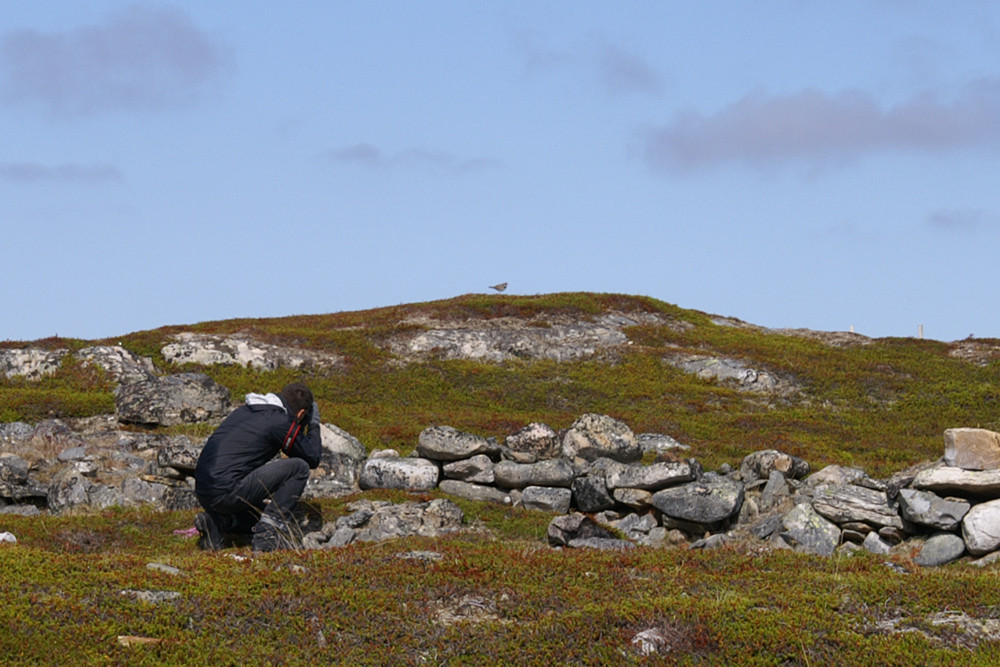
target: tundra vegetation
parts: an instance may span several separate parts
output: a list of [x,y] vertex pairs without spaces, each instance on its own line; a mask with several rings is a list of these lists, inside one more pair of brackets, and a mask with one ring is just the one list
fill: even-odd
[[[175,533],[191,526],[194,513],[115,509],[78,515],[0,516],[0,530],[16,535],[16,544],[0,544],[0,654],[12,663],[493,664],[1000,664],[1000,597],[995,565],[979,568],[961,562],[938,568],[918,568],[905,554],[822,557],[733,545],[715,549],[554,550],[544,537],[550,514],[454,499],[464,511],[468,530],[440,537],[351,544],[345,548],[252,555],[244,549],[199,553],[192,539]],[[353,434],[370,450],[388,448],[411,453],[423,428],[438,424],[501,439],[534,421],[565,429],[582,413],[602,413],[624,421],[637,433],[664,433],[685,444],[706,469],[737,464],[750,451],[776,449],[808,461],[814,470],[831,463],[860,467],[874,478],[941,456],[943,430],[963,426],[1000,430],[1000,340],[940,341],[767,330],[640,296],[573,293],[535,296],[479,295],[358,312],[225,321],[166,327],[100,341],[52,339],[30,342],[33,347],[78,349],[91,344],[115,344],[152,359],[161,372],[203,371],[238,396],[304,379],[318,398],[324,420]],[[487,362],[431,355],[401,361],[391,341],[422,330],[422,321],[531,321],[533,326],[596,319],[610,313],[630,314],[627,343],[570,361],[524,358]],[[0,422],[114,413],[113,383],[102,371],[67,358],[53,375],[38,379],[0,378]],[[256,340],[339,355],[340,364],[294,370],[171,364],[161,352],[172,335],[181,332],[249,335]],[[782,380],[782,391],[747,392],[735,383],[698,378],[673,362],[690,357],[724,357]],[[327,519],[344,514],[350,498],[319,501],[318,508]],[[161,430],[203,439],[212,426],[190,423]],[[646,656],[636,635],[654,629],[656,651]],[[412,493],[365,491],[362,497],[404,501]]]

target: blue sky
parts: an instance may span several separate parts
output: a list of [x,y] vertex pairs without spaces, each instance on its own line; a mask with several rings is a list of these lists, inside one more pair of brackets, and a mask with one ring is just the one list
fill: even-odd
[[0,13],[0,258],[3,268],[0,340],[29,340],[54,335],[92,339],[205,320],[348,311],[452,297],[507,280],[512,294],[588,291],[637,294],[766,326],[849,330],[872,336],[915,336],[921,324],[927,338],[1000,337],[997,291],[1000,231],[1000,3],[875,0],[794,0],[655,2],[380,1],[123,3],[110,0],[7,3]]

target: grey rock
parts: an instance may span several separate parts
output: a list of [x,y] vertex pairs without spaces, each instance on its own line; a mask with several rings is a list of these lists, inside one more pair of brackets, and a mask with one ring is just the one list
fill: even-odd
[[868,476],[861,468],[847,467],[834,464],[825,467],[809,476],[804,480],[810,487],[814,487],[827,484],[853,484],[861,481]]
[[757,451],[745,456],[740,465],[740,473],[744,482],[751,482],[757,479],[768,479],[773,471],[779,472],[785,477],[791,479],[800,479],[809,473],[810,468],[807,462],[797,457],[776,450],[775,449]]
[[530,486],[523,489],[521,504],[527,509],[553,513],[564,514],[569,511],[571,503],[571,492],[570,488],[556,487]]
[[963,518],[972,506],[969,502],[962,500],[953,500],[942,498],[933,492],[914,489],[900,489],[897,497],[901,514],[908,521],[946,531],[951,531],[958,528]]
[[321,423],[321,441],[324,452],[328,452],[332,454],[339,454],[358,461],[365,459],[367,455],[367,451],[364,445],[354,436],[334,424]]
[[423,319],[418,323],[425,328],[417,333],[400,335],[390,341],[389,348],[407,362],[429,357],[448,359],[466,359],[478,361],[499,362],[521,358],[566,361],[592,356],[602,350],[625,344],[628,340],[620,328],[637,322],[633,320],[606,316],[594,321],[539,321],[536,326],[520,318],[493,318],[485,320],[446,321]]
[[702,379],[731,383],[741,390],[754,392],[787,393],[796,389],[795,385],[766,370],[751,367],[739,360],[699,355],[676,355],[666,358],[666,363]]
[[761,512],[766,512],[779,505],[787,498],[791,495],[789,486],[783,473],[777,470],[772,470],[769,474],[767,482],[762,490],[758,506]]
[[979,497],[994,498],[1000,497],[1000,470],[994,470],[972,471],[950,466],[941,466],[921,471],[915,476],[911,485],[913,488],[947,494],[971,495]]
[[495,482],[498,486],[506,488],[524,488],[528,486],[547,486],[570,487],[575,479],[575,472],[571,464],[564,459],[550,459],[531,464],[520,464],[509,461],[501,461],[494,466],[494,472]]
[[262,370],[275,370],[279,368],[321,368],[332,367],[342,364],[343,360],[339,355],[276,345],[258,341],[245,334],[226,336],[185,332],[175,335],[173,342],[163,347],[161,351],[168,362],[177,364],[192,363],[202,365],[237,365]]
[[973,506],[966,514],[962,521],[962,535],[967,549],[973,556],[980,556],[1000,548],[1000,500],[992,500]]
[[690,446],[680,443],[675,439],[668,435],[655,433],[642,433],[635,436],[644,455],[650,453],[661,456],[679,454],[690,450]]
[[184,473],[193,473],[195,469],[203,447],[202,443],[198,445],[192,443],[186,436],[178,436],[171,439],[157,451],[157,465],[164,467],[169,467]]
[[151,482],[136,478],[128,478],[123,482],[122,489],[122,504],[126,506],[131,506],[147,504],[163,504],[169,488],[166,484]]
[[468,458],[480,454],[487,455],[499,453],[499,446],[493,441],[478,435],[462,432],[450,426],[435,426],[424,429],[418,437],[417,454],[422,457],[439,461],[452,461]]
[[629,541],[616,538],[604,538],[593,537],[589,538],[581,538],[572,540],[566,545],[570,548],[585,548],[601,550],[609,550],[618,551],[634,549],[636,545]]
[[702,480],[658,491],[651,497],[651,503],[665,515],[671,518],[708,527],[714,527],[727,522],[738,513],[744,499],[744,486],[740,483],[721,478],[714,481]]
[[557,516],[550,521],[547,530],[547,538],[550,546],[566,546],[573,540],[593,538],[614,539],[614,534],[607,528],[602,526],[586,515],[578,512]]
[[440,474],[440,470],[437,464],[427,459],[421,458],[369,458],[364,464],[359,480],[360,488],[364,489],[385,488],[389,489],[430,490],[437,486]]
[[64,349],[50,350],[30,349],[0,349],[0,374],[7,378],[18,377],[23,377],[30,380],[36,380],[55,373],[68,351]]
[[440,482],[439,488],[443,493],[472,501],[485,502],[507,505],[513,504],[509,494],[492,486],[477,484],[458,480],[446,479]]
[[146,565],[147,570],[160,572],[175,576],[181,575],[181,571],[179,568],[162,563],[156,562],[151,562]]
[[76,357],[82,361],[84,365],[93,365],[105,370],[118,384],[125,384],[152,379],[155,375],[155,369],[150,358],[146,357],[140,357],[120,346],[90,346],[82,349],[75,353]]
[[478,484],[491,484],[495,482],[494,466],[493,462],[486,454],[480,454],[469,458],[445,464],[442,468],[443,473],[446,478]]
[[944,465],[970,470],[993,470],[1000,469],[1000,433],[980,428],[953,428],[944,431],[945,448],[944,455]]
[[532,463],[542,460],[556,458],[561,455],[561,444],[555,431],[546,424],[534,422],[529,424],[505,439],[501,452],[505,459],[521,463]]
[[649,508],[652,504],[653,493],[642,489],[623,488],[613,490],[612,494],[615,501],[633,509],[642,510]]
[[54,512],[59,512],[89,503],[88,491],[92,483],[81,475],[68,469],[54,478],[48,487],[48,508]]
[[896,509],[890,505],[885,492],[877,491],[852,484],[828,484],[815,488],[812,505],[818,513],[837,523],[852,521],[861,521],[881,526],[903,527],[903,523]]
[[371,503],[363,500],[352,505],[365,514],[366,520],[356,528],[355,540],[365,542],[380,541],[416,535],[426,537],[434,537],[460,530],[465,516],[460,508],[448,499],[437,499],[428,502],[388,503]]
[[570,459],[578,457],[591,461],[603,457],[626,463],[635,462],[641,459],[642,451],[633,433],[625,423],[608,416],[587,413],[578,418],[564,436],[562,446],[563,455]]
[[224,416],[229,412],[230,394],[228,389],[219,385],[206,375],[198,373],[183,373],[162,378],[156,378],[120,386],[115,390],[116,412],[120,422],[166,426],[205,421]]
[[889,543],[885,542],[878,534],[877,532],[872,531],[867,534],[862,542],[862,546],[870,553],[881,555],[885,555],[889,553],[892,547]]
[[175,591],[149,590],[142,590],[127,589],[120,591],[120,595],[139,602],[153,605],[176,600],[180,598],[181,594]]
[[959,558],[965,553],[965,544],[962,538],[952,533],[939,533],[929,538],[920,549],[913,559],[916,564],[925,567],[934,567],[946,564]]
[[77,461],[83,459],[86,455],[86,446],[74,446],[76,447],[71,447],[62,451],[57,455],[57,459],[62,462]]
[[695,478],[695,474],[690,464],[686,462],[661,462],[648,465],[620,465],[608,470],[605,479],[607,487],[612,490],[618,488],[635,488],[653,491],[691,481]]
[[781,537],[798,551],[826,556],[832,555],[840,542],[840,531],[837,526],[818,513],[809,504],[799,504],[782,517],[782,526]]
[[615,501],[608,492],[603,475],[588,475],[574,478],[572,489],[572,494],[575,507],[582,512],[590,513],[599,512],[614,507]]

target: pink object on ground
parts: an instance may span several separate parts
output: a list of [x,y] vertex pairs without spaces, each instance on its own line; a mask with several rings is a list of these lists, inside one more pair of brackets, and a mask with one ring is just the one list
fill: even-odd
[[174,530],[172,534],[185,537],[193,537],[198,535],[198,529],[192,526],[192,527],[186,529],[182,529]]

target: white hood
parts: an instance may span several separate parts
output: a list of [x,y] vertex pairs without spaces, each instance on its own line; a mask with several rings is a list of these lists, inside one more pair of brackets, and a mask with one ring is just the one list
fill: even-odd
[[263,404],[276,406],[286,410],[284,405],[280,397],[273,393],[264,394],[248,393],[245,401],[247,405],[261,405]]

